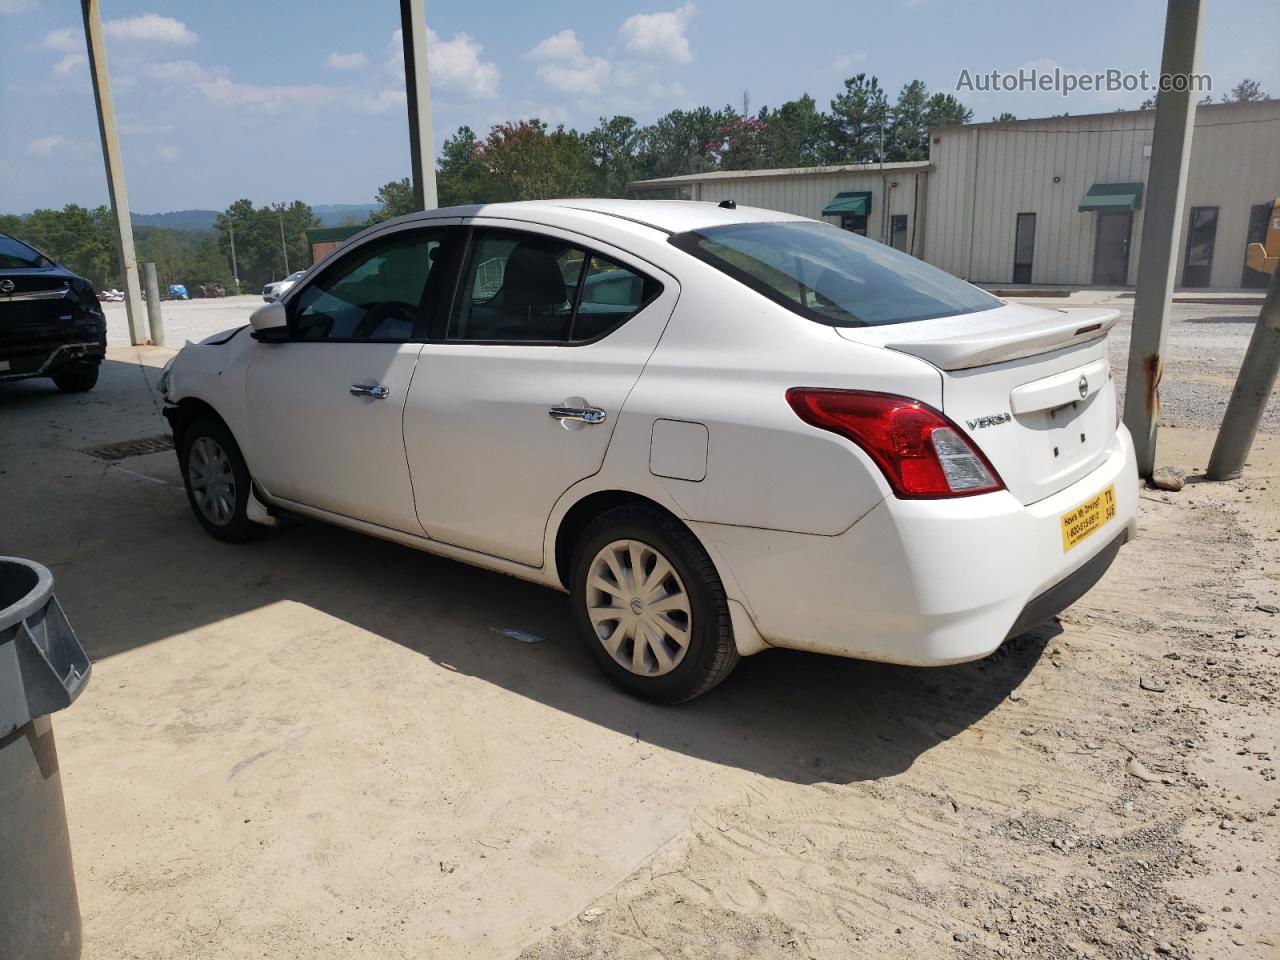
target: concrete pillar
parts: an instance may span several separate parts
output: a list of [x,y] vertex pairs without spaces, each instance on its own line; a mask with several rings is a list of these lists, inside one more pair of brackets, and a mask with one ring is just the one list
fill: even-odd
[[143,267],[144,283],[146,298],[147,311],[151,342],[158,347],[165,345],[160,295],[155,262],[144,262]]
[[423,210],[437,208],[438,202],[434,164],[434,155],[424,0],[400,0],[412,175],[411,179],[418,208]]
[[143,323],[142,301],[125,180],[112,99],[98,0],[81,0],[90,72],[96,103],[115,236],[120,257],[120,263],[131,342],[136,345],[146,342],[147,338]]
[[[1177,268],[1178,234],[1181,226],[1187,173],[1191,150],[1197,91],[1169,90],[1158,93],[1149,173],[1145,194],[1143,222],[1125,400],[1124,421],[1133,436],[1139,475],[1149,478],[1154,468],[1159,414],[1159,384],[1163,370],[1168,314]],[[1160,76],[1184,77],[1197,71],[1203,18],[1200,0],[1168,0]]]

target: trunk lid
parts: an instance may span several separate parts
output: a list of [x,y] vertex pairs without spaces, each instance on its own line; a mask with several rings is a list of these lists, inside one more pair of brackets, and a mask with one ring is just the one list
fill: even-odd
[[1011,493],[1026,505],[1054,494],[1087,474],[1106,458],[1116,427],[1116,398],[1109,365],[1107,335],[1119,316],[1117,310],[1100,308],[1052,309],[1010,304],[993,310],[939,319],[875,327],[837,328],[842,337],[917,356],[940,370],[944,411],[993,464]]

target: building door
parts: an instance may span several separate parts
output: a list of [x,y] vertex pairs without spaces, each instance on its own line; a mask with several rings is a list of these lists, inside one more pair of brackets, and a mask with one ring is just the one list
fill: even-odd
[[[1273,201],[1261,204],[1256,204],[1251,207],[1249,222],[1246,239],[1246,245],[1250,243],[1265,243],[1269,217],[1273,208]],[[1262,289],[1267,287],[1269,280],[1268,274],[1250,268],[1246,263],[1243,269],[1241,285],[1245,288],[1255,288]]]
[[1128,256],[1133,217],[1131,211],[1098,213],[1097,218],[1093,271],[1093,284],[1101,286],[1123,286],[1127,283]]
[[1019,284],[1031,284],[1036,215],[1032,213],[1019,213],[1016,217],[1014,260],[1012,282]]
[[890,244],[893,248],[908,253],[908,215],[891,215],[890,234]]
[[1194,207],[1190,210],[1187,242],[1185,255],[1182,284],[1185,287],[1209,287],[1218,216],[1218,207]]

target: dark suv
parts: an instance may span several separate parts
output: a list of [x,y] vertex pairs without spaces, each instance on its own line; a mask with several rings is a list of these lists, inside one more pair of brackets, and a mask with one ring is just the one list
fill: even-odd
[[106,320],[90,282],[57,264],[27,244],[0,233],[0,381],[49,376],[63,392],[84,392],[95,386],[106,343]]

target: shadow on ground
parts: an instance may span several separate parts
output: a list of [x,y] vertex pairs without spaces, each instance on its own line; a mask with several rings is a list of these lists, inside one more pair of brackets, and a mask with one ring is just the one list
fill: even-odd
[[[9,517],[0,550],[37,559],[53,568],[59,595],[91,657],[101,659],[285,600],[300,603],[401,645],[444,666],[657,746],[775,778],[801,782],[850,782],[892,775],[908,768],[917,756],[983,718],[1021,682],[1059,628],[1052,623],[1010,642],[982,662],[936,669],[907,668],[776,650],[746,659],[722,687],[696,702],[675,708],[653,707],[611,688],[578,644],[563,594],[319,523],[287,527],[246,546],[223,545],[204,534],[190,514],[171,452],[109,464],[79,452],[88,444],[124,440],[164,432],[150,396],[134,364],[108,362],[98,391],[79,397],[62,396],[41,381],[0,385],[0,501]],[[514,627],[545,639],[527,645],[496,632]],[[78,418],[93,427],[72,430]]]

